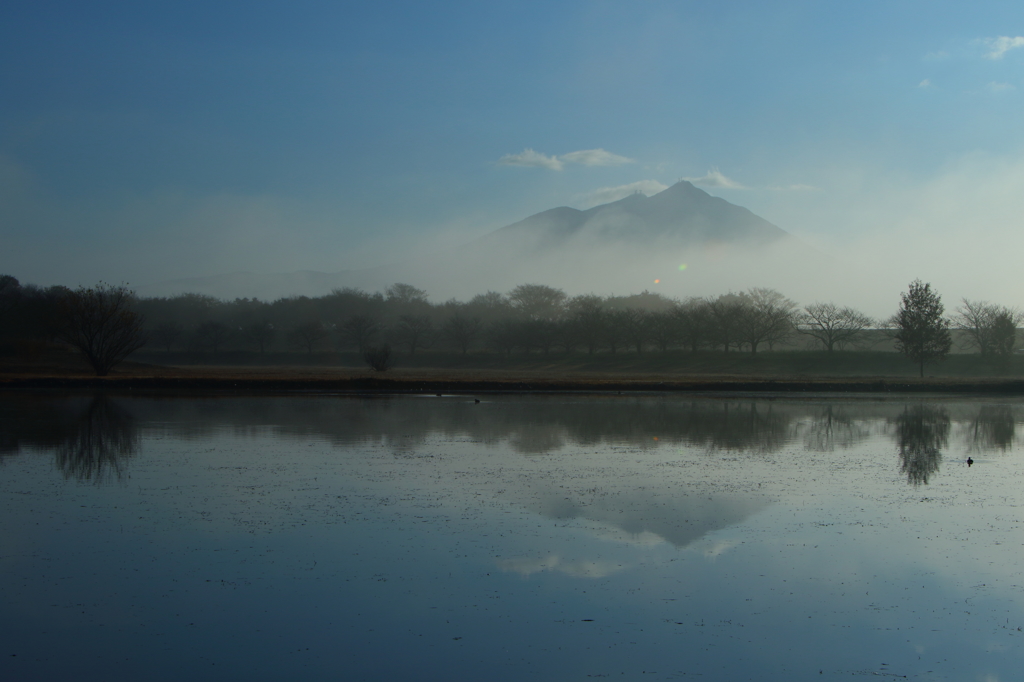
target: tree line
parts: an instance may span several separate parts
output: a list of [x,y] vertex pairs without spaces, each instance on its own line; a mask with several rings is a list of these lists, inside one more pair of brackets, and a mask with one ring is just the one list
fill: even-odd
[[60,341],[78,349],[103,374],[114,365],[97,356],[99,345],[121,358],[141,348],[159,351],[217,354],[226,351],[291,352],[354,351],[386,369],[396,352],[412,356],[429,349],[468,353],[643,353],[676,350],[756,353],[791,346],[802,338],[804,345],[828,351],[868,348],[882,340],[890,341],[924,370],[925,363],[943,358],[952,348],[951,330],[961,329],[964,349],[995,356],[1007,356],[1015,351],[1016,330],[1022,318],[1018,310],[981,301],[963,301],[952,316],[945,316],[941,299],[928,284],[915,281],[903,295],[896,315],[879,321],[853,308],[828,301],[801,306],[775,289],[757,288],[715,296],[674,299],[650,292],[627,296],[567,295],[563,290],[540,284],[523,284],[506,293],[490,291],[465,301],[430,302],[426,291],[400,282],[374,294],[349,287],[320,297],[297,296],[268,301],[245,298],[226,301],[199,294],[138,298],[125,286],[101,284],[90,288],[34,287],[7,275],[0,276],[0,342],[8,352]]

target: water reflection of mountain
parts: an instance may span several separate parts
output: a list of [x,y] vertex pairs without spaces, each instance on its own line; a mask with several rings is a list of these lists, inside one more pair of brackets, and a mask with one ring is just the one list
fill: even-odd
[[124,460],[133,456],[138,450],[140,438],[136,421],[128,411],[119,405],[117,399],[104,395],[54,398],[41,393],[0,400],[0,457],[13,455],[24,450],[48,451],[55,455],[55,464],[66,478],[101,481],[122,476]]
[[906,474],[909,483],[914,485],[927,484],[930,476],[938,472],[942,458],[941,449],[947,447],[950,429],[950,417],[944,408],[917,404],[905,408],[894,420],[896,442],[901,464],[901,472]]
[[551,519],[583,519],[620,530],[626,537],[640,537],[649,533],[677,547],[686,547],[709,533],[739,523],[768,505],[766,499],[736,494],[717,494],[709,497],[706,491],[700,492],[677,488],[660,490],[648,484],[643,491],[624,491],[613,494],[576,495],[572,496],[553,490],[542,493],[526,501],[520,500],[527,508]]

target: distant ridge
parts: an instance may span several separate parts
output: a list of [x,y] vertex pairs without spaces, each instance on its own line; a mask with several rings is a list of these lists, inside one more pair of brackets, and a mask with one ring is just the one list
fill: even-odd
[[[756,250],[771,246],[806,255],[810,250],[785,231],[747,209],[711,195],[686,181],[682,181],[650,197],[638,193],[584,210],[562,206],[546,210],[499,229],[462,246],[415,259],[374,268],[333,272],[306,271],[272,274],[241,272],[204,277],[170,280],[138,288],[140,296],[165,296],[188,292],[206,294],[225,299],[244,298],[273,299],[296,295],[319,296],[347,286],[377,291],[394,282],[407,282],[426,289],[433,297],[470,296],[488,290],[503,291],[528,280],[584,290],[606,290],[610,285],[636,290],[639,282],[649,281],[647,273],[663,267],[666,254],[716,252],[718,273],[730,266],[720,258],[724,250]],[[609,280],[610,266],[621,281]]]
[[761,245],[792,237],[785,231],[746,209],[709,194],[686,181],[680,182],[650,197],[637,192],[620,200],[584,210],[562,207],[547,210],[500,229],[478,240],[473,244],[532,240],[538,248],[557,246],[575,238],[595,238],[600,240],[633,242],[638,239],[667,238],[681,246],[692,247],[713,244],[732,244]]

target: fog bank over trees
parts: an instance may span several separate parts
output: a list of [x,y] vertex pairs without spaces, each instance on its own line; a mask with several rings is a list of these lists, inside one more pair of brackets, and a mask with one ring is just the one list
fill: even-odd
[[[375,293],[347,287],[320,297],[290,297],[267,301],[254,298],[223,300],[200,294],[136,298],[126,287],[105,285],[94,289],[38,288],[4,275],[0,292],[4,353],[12,356],[64,340],[93,358],[94,350],[81,338],[96,339],[99,318],[126,321],[130,344],[107,327],[99,330],[119,342],[109,360],[94,366],[100,374],[139,346],[153,357],[185,354],[194,361],[203,357],[214,360],[226,353],[244,353],[252,357],[288,353],[310,357],[327,353],[356,353],[380,371],[425,353],[443,352],[463,358],[475,353],[507,358],[517,355],[549,356],[678,353],[741,353],[752,358],[775,351],[820,350],[828,355],[847,350],[901,351],[924,372],[924,364],[941,362],[949,351],[1006,359],[1016,351],[1020,311],[982,301],[962,301],[952,316],[946,316],[939,294],[918,280],[896,299],[896,314],[877,320],[854,308],[830,301],[799,302],[772,288],[757,287],[710,296],[675,298],[649,291],[623,296],[575,295],[545,284],[520,284],[506,292],[486,291],[465,300],[431,301],[426,290],[400,282]],[[114,297],[119,302],[109,315],[102,306],[68,315],[92,300],[107,301]]]

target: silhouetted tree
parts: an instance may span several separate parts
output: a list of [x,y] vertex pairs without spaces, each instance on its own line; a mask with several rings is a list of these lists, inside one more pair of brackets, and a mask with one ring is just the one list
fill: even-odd
[[265,352],[270,346],[276,336],[276,330],[273,324],[268,321],[252,322],[241,329],[242,337],[248,342],[256,347],[261,354]]
[[605,325],[605,313],[600,297],[591,294],[577,296],[570,299],[567,305],[568,315],[568,322],[572,329],[573,335],[587,348],[588,354],[593,354],[601,344]]
[[147,337],[143,327],[144,320],[140,314],[133,310],[134,292],[124,285],[115,286],[102,283],[90,288],[81,287],[72,291],[67,291],[59,303],[61,325],[58,337],[83,354],[98,376],[105,376],[115,366],[146,343]]
[[944,308],[939,295],[931,290],[930,284],[916,280],[909,285],[909,290],[901,295],[901,303],[897,313],[890,322],[895,329],[894,335],[896,348],[919,365],[920,375],[922,378],[925,362],[943,360],[949,352],[952,343],[949,328],[949,321],[943,316]]
[[459,350],[464,357],[468,353],[468,349],[481,332],[482,325],[478,317],[467,317],[457,312],[443,323],[441,330],[443,338],[452,346]]
[[518,313],[529,319],[545,319],[550,320],[557,319],[562,314],[562,307],[567,298],[564,291],[548,286],[536,284],[524,284],[516,287],[509,293],[508,298],[513,309]]
[[626,330],[627,323],[625,319],[627,312],[620,310],[608,311],[603,317],[602,334],[602,340],[611,353],[615,354],[619,348],[625,346]]
[[648,325],[648,332],[650,340],[663,352],[667,352],[670,346],[675,345],[679,340],[679,329],[678,318],[673,315],[671,311],[660,311],[649,314]]
[[805,307],[802,313],[797,316],[796,329],[799,333],[810,336],[820,342],[831,355],[837,345],[841,348],[845,344],[851,342],[874,322],[871,318],[849,307],[840,307],[833,303],[816,302]]
[[20,299],[21,286],[18,280],[13,276],[4,274],[0,276],[0,325],[5,324],[9,313],[17,306]]
[[517,345],[519,340],[519,323],[515,320],[508,318],[498,320],[487,326],[486,337],[486,341],[489,346],[497,351],[506,355],[506,357],[510,356]]
[[391,350],[390,345],[385,344],[368,348],[363,354],[364,360],[371,369],[378,372],[385,372],[393,366]]
[[643,348],[648,338],[650,322],[650,314],[642,308],[632,307],[616,312],[615,319],[621,326],[623,336],[635,349],[638,354],[643,353]]
[[397,343],[408,347],[410,356],[414,356],[417,348],[429,347],[433,332],[433,326],[429,317],[425,315],[418,316],[412,315],[401,315],[392,332],[392,336]]
[[405,306],[418,303],[423,304],[427,304],[427,292],[411,285],[402,283],[396,283],[384,289],[388,303],[393,303]]
[[354,315],[339,326],[339,332],[343,340],[356,347],[360,353],[364,353],[376,338],[383,327],[377,320],[367,315]]
[[157,325],[152,332],[150,338],[156,344],[162,347],[169,353],[173,344],[184,335],[184,329],[182,325],[174,320]]
[[674,307],[670,312],[675,321],[675,325],[682,343],[690,348],[691,352],[695,353],[709,341],[712,333],[713,316],[710,303],[704,298],[691,298]]
[[748,344],[752,355],[756,355],[758,347],[761,343],[773,344],[782,340],[792,331],[795,302],[787,298],[777,291],[765,288],[754,288],[740,296],[741,300],[736,318],[737,338]]
[[193,342],[194,346],[200,349],[207,350],[216,355],[229,338],[231,334],[231,329],[219,321],[209,320],[198,325],[195,330],[193,337]]
[[308,321],[294,327],[290,332],[288,336],[289,340],[293,345],[303,349],[311,356],[316,347],[329,336],[328,331],[320,321]]
[[708,321],[708,336],[716,345],[720,345],[726,353],[734,343],[739,348],[741,342],[740,333],[741,316],[744,312],[744,302],[742,297],[729,293],[707,301]]
[[981,355],[1010,355],[1015,344],[1016,329],[1024,317],[1019,311],[990,304],[983,301],[970,301],[964,298],[961,305],[951,321],[956,327],[965,333],[971,344]]

